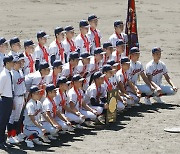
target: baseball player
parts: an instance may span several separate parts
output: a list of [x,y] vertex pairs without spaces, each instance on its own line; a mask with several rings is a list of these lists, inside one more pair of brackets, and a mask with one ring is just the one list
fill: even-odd
[[[112,69],[111,65],[107,64],[105,65],[104,65],[102,69],[102,73],[105,74],[104,79],[104,88],[105,88],[107,92],[112,90],[117,88],[114,86],[113,87],[113,83],[111,79],[113,77],[114,73],[114,71],[116,70]],[[118,96],[117,108],[119,112],[120,111],[124,110],[125,106],[123,102],[123,100],[120,96],[120,93]]]
[[[72,129],[71,123],[69,121],[60,111],[58,104],[57,105],[54,99],[56,96],[56,89],[54,85],[52,84],[50,84],[46,86],[46,91],[47,95],[45,100],[43,102],[43,111],[46,115],[46,116],[49,120],[52,126],[58,130],[64,130],[62,131],[72,130],[71,127]],[[52,136],[51,139],[53,139]]]
[[3,60],[4,64],[4,68],[2,72],[0,74],[0,97],[1,95],[0,104],[0,110],[1,108],[0,115],[0,149],[7,150],[7,145],[5,141],[6,141],[5,134],[6,127],[9,121],[10,116],[12,111],[13,105],[13,93],[14,89],[12,80],[12,76],[10,72],[13,67],[13,59],[12,55],[10,56],[5,56]]
[[94,49],[98,47],[101,47],[101,39],[102,37],[100,32],[97,28],[98,22],[98,17],[95,15],[93,14],[88,16],[88,20],[90,27],[88,33],[88,35],[92,44],[91,53],[92,54],[94,54]]
[[[118,71],[117,71],[116,75],[118,83],[119,88],[121,91],[123,95],[123,96],[127,98],[127,103],[129,106],[129,107],[133,105],[139,106],[138,102],[139,102],[141,94],[137,87],[129,80],[129,76],[128,72],[130,65],[130,59],[129,61],[128,57],[123,57],[121,60],[121,69]],[[128,91],[127,86],[129,86],[131,90],[132,91]]]
[[[168,74],[167,68],[165,64],[160,60],[161,56],[161,54],[162,50],[160,48],[156,47],[155,46],[152,50],[152,54],[153,60],[151,60],[148,64],[147,62],[146,69],[146,73],[150,82],[155,87],[157,92],[155,97],[153,98],[159,103],[163,103],[163,102],[160,97],[162,95],[174,95],[177,91],[177,89],[171,80]],[[162,79],[163,75],[170,86],[166,85],[162,85]]]
[[[130,49],[130,56],[131,58],[130,63],[130,67],[128,71],[129,72],[130,80],[134,85],[136,85],[139,90],[140,91],[146,95],[145,100],[145,104],[150,105],[151,105],[151,103],[148,98],[149,96],[153,94],[153,92],[155,89],[151,84],[148,79],[144,72],[144,70],[143,66],[140,61],[137,60],[139,60],[140,52],[138,47],[134,47]],[[143,80],[146,84],[139,84],[137,83],[139,76],[141,76]]]
[[52,67],[53,65],[53,69],[52,69],[47,77],[47,79],[46,84],[50,84],[51,83],[55,85],[56,87],[57,79],[59,78],[60,74],[62,71],[62,65],[63,65],[61,61],[60,60],[56,60],[54,61]]
[[72,81],[73,86],[68,92],[68,101],[67,106],[70,107],[71,111],[66,113],[66,115],[70,120],[77,122],[75,123],[79,123],[77,126],[77,128],[81,128],[81,126],[79,124],[82,124],[85,120],[86,119],[87,121],[91,120],[95,120],[97,112],[90,107],[86,104],[83,98],[83,91],[81,90],[82,86],[82,81],[83,83],[84,78],[83,78],[78,74],[77,74],[73,76]]
[[65,61],[65,52],[62,41],[64,40],[64,34],[65,32],[63,27],[56,27],[54,31],[55,39],[50,45],[49,48],[50,57],[51,61],[51,65],[53,65],[53,62],[56,60],[61,60],[61,61],[64,65]]
[[23,73],[20,69],[21,67],[21,63],[19,57],[17,57],[15,56],[13,60],[14,64],[14,67],[12,71],[11,71],[13,83],[14,85],[14,92],[13,105],[13,109],[9,120],[8,129],[8,135],[7,142],[13,144],[18,143],[23,141],[23,139],[20,134],[20,132],[18,132],[18,128],[22,126],[21,125],[19,122],[20,117],[23,107],[25,104],[25,98],[24,98],[26,91],[25,83],[25,79]]
[[43,127],[41,122],[42,118],[42,115],[48,121],[45,114],[43,112],[42,107],[42,103],[39,101],[41,96],[40,95],[40,89],[36,86],[32,86],[29,91],[31,96],[31,99],[27,102],[24,114],[25,115],[24,124],[24,133],[27,137],[25,140],[27,147],[33,148],[34,147],[34,143],[40,145],[42,145],[42,142],[36,137],[40,137],[43,141],[44,142],[49,143],[51,142],[48,138],[46,134],[46,133],[51,132],[57,131],[49,123],[48,128],[46,124],[46,127],[49,129],[47,130]]
[[47,76],[49,75],[50,71],[49,64],[45,62],[44,62],[42,63],[41,63],[39,67],[39,71],[37,71],[26,76],[25,75],[25,80],[27,91],[29,91],[30,87],[34,85],[38,86],[41,91],[40,93],[41,97],[41,101],[42,103],[45,98],[45,89],[47,82]]
[[116,44],[116,49],[112,54],[112,59],[116,61],[115,62],[119,63],[118,68],[119,71],[121,67],[121,57],[123,57],[123,53],[125,48],[124,41],[121,39],[117,41]]
[[75,43],[73,39],[74,35],[74,27],[70,25],[68,26],[66,26],[64,30],[65,30],[66,34],[66,37],[64,41],[63,40],[63,44],[66,56],[66,59],[65,59],[67,63],[69,61],[69,57],[70,53],[76,51],[76,48]]
[[86,20],[81,20],[79,24],[80,32],[80,34],[76,37],[75,42],[76,48],[80,50],[80,54],[85,53],[83,52],[88,52],[90,54],[91,47],[91,43],[89,38],[87,34],[88,33],[89,25],[88,21]]
[[8,43],[9,41],[4,38],[5,37],[0,37],[0,73],[3,69],[3,65],[4,67],[3,60],[3,59],[6,53],[7,53]]
[[25,63],[23,69],[24,75],[29,75],[27,74],[31,73],[35,72],[35,65],[34,56],[33,58],[35,44],[34,43],[32,40],[27,40],[24,42],[24,47],[25,49],[24,53],[25,59],[24,57]]
[[[119,20],[118,20],[114,22],[114,30],[115,30],[114,34],[111,35],[109,39],[110,42],[112,43],[113,47],[116,47],[116,42],[120,39],[122,39],[126,45],[128,41],[128,38],[126,34],[124,33],[123,32],[124,26],[123,21]],[[128,56],[128,53],[126,51],[126,47],[122,55],[123,56]]]
[[9,53],[10,56],[11,54],[14,58],[14,56],[18,56],[18,55],[20,52],[21,46],[20,41],[18,37],[14,37],[12,38],[11,38],[9,42],[11,50]]
[[110,42],[106,42],[104,43],[103,44],[103,51],[106,52],[103,58],[103,66],[105,63],[106,65],[108,61],[112,59],[113,48],[111,43]]
[[39,64],[43,62],[47,62],[48,63],[50,62],[48,49],[47,48],[45,45],[47,43],[47,39],[49,35],[45,34],[47,33],[43,31],[39,31],[38,33],[37,31],[37,36],[38,44],[35,49],[34,54],[35,67],[37,71],[39,68]]
[[68,78],[68,80],[72,80],[71,79],[73,75],[78,73],[77,66],[79,62],[79,56],[78,52],[71,52],[69,58],[69,62],[63,65],[62,74],[61,72],[62,76],[64,76]]

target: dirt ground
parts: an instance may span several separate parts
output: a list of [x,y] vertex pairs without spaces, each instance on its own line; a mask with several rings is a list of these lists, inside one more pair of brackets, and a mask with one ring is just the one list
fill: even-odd
[[[17,154],[22,153],[48,153],[71,154],[101,153],[108,154],[106,153],[114,154],[118,153],[123,154],[127,154],[131,153],[138,154],[179,154],[180,134],[167,133],[163,131],[165,127],[174,126],[180,126],[179,115],[180,117],[180,91],[175,96],[163,97],[166,104],[154,104],[151,106],[147,106],[143,105],[139,107],[135,107],[118,116],[118,120],[116,124],[102,129],[86,129],[77,131],[73,133],[60,136],[59,140],[55,141],[51,145],[39,146],[32,150],[29,150],[24,144],[20,146],[16,146],[9,150],[9,153]],[[93,13],[100,17],[98,27],[101,31],[103,36],[103,42],[106,41],[113,32],[113,22],[118,19],[126,20],[127,0],[97,0],[67,0],[27,0],[0,0],[0,12],[1,16],[0,29],[0,36],[3,36],[9,39],[14,36],[20,37],[23,41],[26,39],[33,39],[36,43],[36,32],[40,30],[45,30],[50,35],[49,44],[53,39],[53,29],[57,26],[73,25],[76,30],[76,36],[78,33],[78,22],[82,19],[87,19],[88,15]],[[171,78],[177,87],[180,87],[180,79],[179,81],[180,71],[179,69],[180,65],[180,38],[179,40],[180,23],[179,19],[180,13],[180,0],[152,0],[148,1],[142,0],[136,0],[136,6],[139,38],[141,54],[141,60],[145,66],[146,63],[151,60],[151,49],[155,46],[160,46],[163,50],[162,59],[167,65]],[[2,150],[0,153],[4,153]],[[143,99],[141,101],[143,104]]]

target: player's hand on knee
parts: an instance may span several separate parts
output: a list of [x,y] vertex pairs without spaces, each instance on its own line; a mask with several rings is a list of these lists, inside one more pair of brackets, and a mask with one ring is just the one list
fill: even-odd
[[44,128],[40,129],[42,130],[43,134],[47,133],[47,132]]
[[80,113],[80,118],[85,119],[85,116],[81,114]]
[[178,90],[178,88],[174,86],[172,87],[175,92],[179,91]]
[[61,130],[62,128],[59,124],[55,124],[53,125],[56,129]]
[[71,126],[71,122],[69,121],[68,121],[65,123],[69,126]]
[[93,114],[98,115],[98,112],[97,111],[93,109],[92,112]]
[[107,110],[109,106],[106,102],[104,105],[105,110],[106,108]]

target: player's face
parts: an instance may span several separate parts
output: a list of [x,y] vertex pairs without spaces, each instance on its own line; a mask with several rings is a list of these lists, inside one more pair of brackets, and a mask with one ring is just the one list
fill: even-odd
[[112,75],[112,71],[110,71],[106,72],[107,79],[108,77],[109,79]]
[[60,34],[56,35],[58,39],[63,40],[64,38],[64,33],[58,33]]
[[63,90],[67,91],[68,89],[68,84],[64,83],[62,85]]
[[3,43],[5,44],[0,45],[0,49],[1,53],[6,53],[8,48],[8,43]]
[[74,58],[73,63],[75,67],[78,65],[79,61],[79,59],[75,59]]
[[116,45],[116,50],[121,53],[123,53],[125,48],[125,46],[123,45],[118,45],[117,47]]
[[86,58],[82,59],[84,65],[88,65],[90,62],[90,58]]
[[113,51],[113,47],[107,47],[105,50],[105,52],[108,54],[106,55],[111,55]]
[[45,70],[45,75],[48,75],[50,72],[50,68],[43,69]]
[[59,66],[55,68],[57,72],[57,73],[61,73],[62,71],[62,66]]
[[134,53],[129,56],[131,56],[131,60],[136,62],[137,61],[139,60],[140,54],[138,53]]
[[51,91],[52,98],[53,97],[57,96],[56,95],[56,90],[55,89]]
[[26,47],[26,51],[27,49],[29,53],[33,54],[34,52],[35,46],[33,45]]
[[96,28],[98,24],[98,19],[93,19],[88,23],[92,26],[90,27]]
[[18,52],[21,48],[21,44],[19,42],[12,45],[12,50],[16,52]]
[[159,59],[160,61],[161,56],[161,52],[155,52],[153,55],[154,60],[158,61]]
[[74,30],[71,30],[73,31],[66,32],[66,36],[69,38],[73,38],[74,36]]
[[14,62],[7,62],[6,65],[10,70],[13,69],[14,65]]
[[130,66],[130,63],[123,63],[122,66],[125,71],[129,70]]
[[81,27],[80,29],[81,33],[86,34],[88,33],[89,28],[87,27]]
[[35,91],[32,95],[32,98],[37,101],[38,100],[40,100],[40,92],[38,90],[36,93]]
[[47,43],[47,38],[45,37],[41,37],[43,38],[39,38],[41,44],[43,44],[43,45]]
[[116,27],[115,26],[115,30],[119,35],[124,29],[124,25],[122,24],[120,25]]
[[20,59],[21,67],[22,68],[23,68],[25,63],[25,60],[23,58],[21,61]]
[[19,61],[14,63],[14,69],[15,67],[18,71],[21,67],[21,62]]

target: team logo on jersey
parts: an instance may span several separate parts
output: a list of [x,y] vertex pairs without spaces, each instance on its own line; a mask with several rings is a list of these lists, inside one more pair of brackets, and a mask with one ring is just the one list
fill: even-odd
[[159,69],[161,70],[154,70],[152,74],[152,76],[154,76],[158,74],[163,72],[163,69]]
[[131,74],[132,76],[135,75],[135,74],[140,72],[142,70],[140,69],[134,69]]
[[22,84],[20,83],[24,82],[25,78],[19,78],[17,82],[17,84]]

